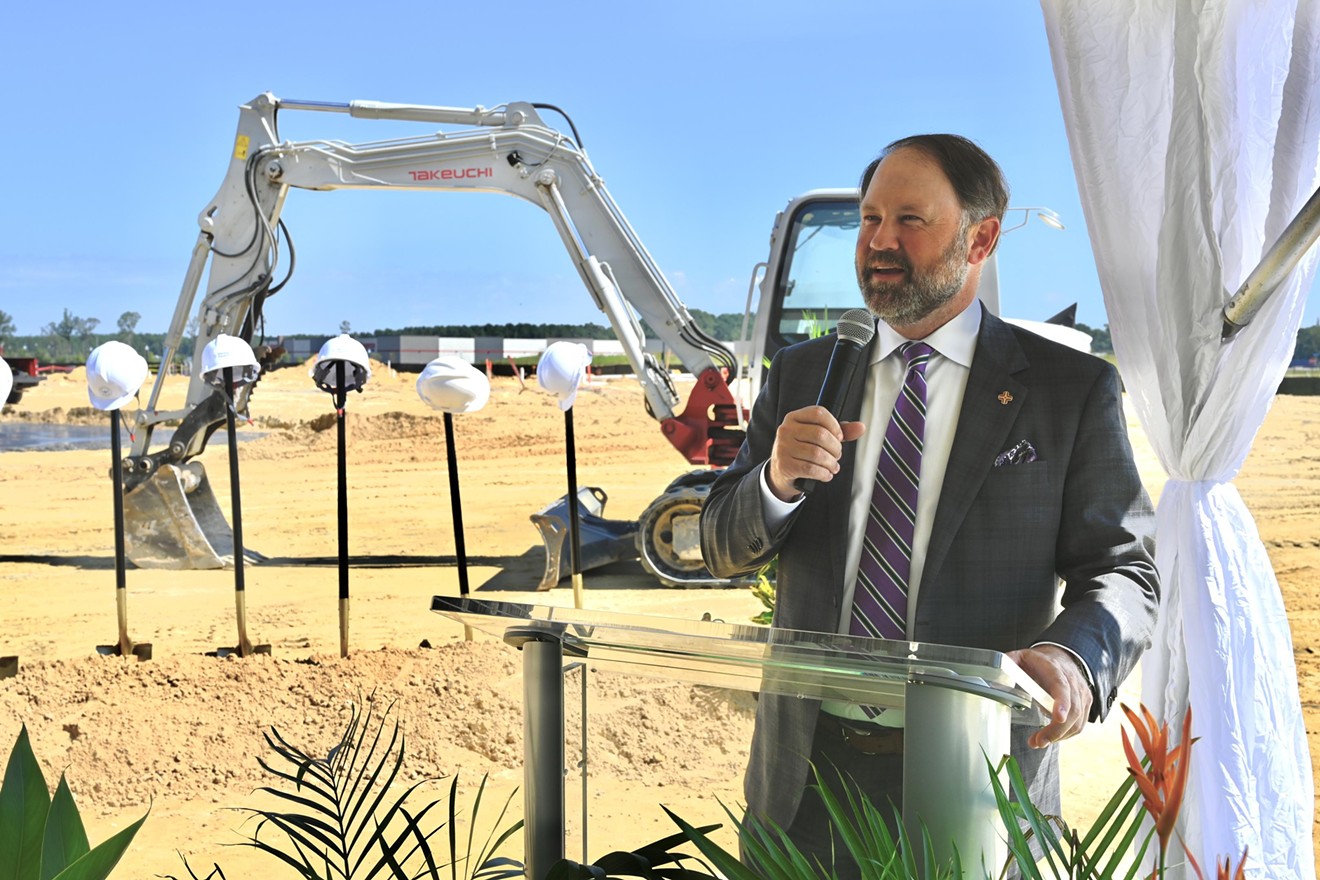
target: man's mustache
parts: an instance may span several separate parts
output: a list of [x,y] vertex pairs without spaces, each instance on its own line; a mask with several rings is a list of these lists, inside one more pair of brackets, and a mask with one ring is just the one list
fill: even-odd
[[893,255],[886,257],[876,257],[867,261],[867,269],[898,269],[906,271],[911,271],[911,264],[906,258],[899,255]]

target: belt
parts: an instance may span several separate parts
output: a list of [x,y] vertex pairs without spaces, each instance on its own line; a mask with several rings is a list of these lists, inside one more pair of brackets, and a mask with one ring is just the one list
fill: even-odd
[[822,711],[819,715],[821,725],[840,738],[844,744],[854,751],[866,755],[898,755],[903,754],[904,728],[886,727],[868,724],[855,724]]

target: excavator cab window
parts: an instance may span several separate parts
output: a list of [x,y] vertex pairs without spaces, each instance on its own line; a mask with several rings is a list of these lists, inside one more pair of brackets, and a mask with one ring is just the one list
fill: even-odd
[[804,202],[793,216],[781,276],[776,286],[775,311],[771,318],[772,349],[776,349],[832,331],[842,311],[862,306],[854,268],[855,242],[859,219],[857,203],[853,199]]

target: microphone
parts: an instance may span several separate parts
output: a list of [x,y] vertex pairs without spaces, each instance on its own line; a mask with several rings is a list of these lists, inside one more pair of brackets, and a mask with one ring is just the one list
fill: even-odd
[[[842,314],[837,325],[836,340],[816,404],[825,408],[837,418],[843,406],[853,378],[864,357],[864,352],[875,334],[874,318],[866,309],[849,309]],[[818,481],[800,477],[795,484],[799,491],[808,494],[816,487]]]

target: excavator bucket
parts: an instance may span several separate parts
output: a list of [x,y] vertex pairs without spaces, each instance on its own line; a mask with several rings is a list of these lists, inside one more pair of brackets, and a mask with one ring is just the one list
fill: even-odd
[[[637,521],[607,520],[602,517],[607,495],[599,487],[580,487],[577,496],[581,555],[580,571],[585,571],[612,563],[638,558],[635,538],[638,526]],[[540,532],[545,548],[545,569],[536,590],[545,591],[554,588],[559,581],[572,573],[570,514],[567,494],[529,518]]]
[[[150,477],[127,492],[124,499],[126,557],[140,568],[175,569],[213,569],[233,566],[234,545],[233,532],[217,502],[201,461],[194,461],[181,465],[164,463]],[[248,550],[244,559],[256,562],[265,558]]]

